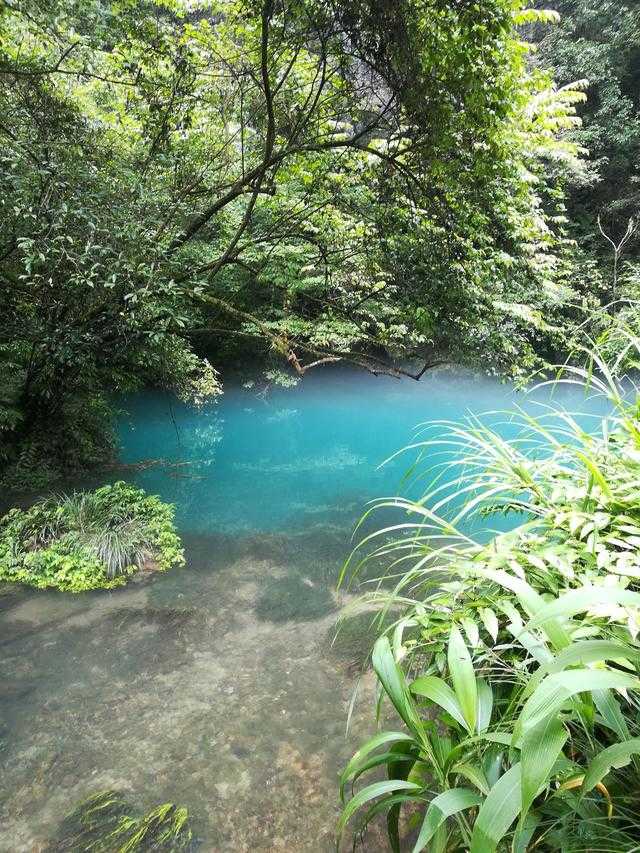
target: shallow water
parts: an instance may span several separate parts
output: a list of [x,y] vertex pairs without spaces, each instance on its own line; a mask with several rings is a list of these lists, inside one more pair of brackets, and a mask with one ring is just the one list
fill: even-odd
[[[360,740],[374,731],[371,676],[363,677],[349,738],[344,737],[347,710],[368,641],[358,630],[332,645],[335,614],[341,602],[333,583],[349,548],[350,533],[367,500],[407,488],[400,483],[410,456],[379,469],[380,462],[409,441],[416,424],[435,418],[456,418],[523,402],[523,395],[486,378],[444,371],[415,382],[334,370],[314,373],[295,389],[228,388],[220,403],[197,411],[159,394],[141,394],[121,402],[120,434],[123,466],[113,477],[130,480],[176,504],[176,523],[187,547],[187,568],[146,578],[121,590],[76,596],[18,590],[0,599],[3,678],[0,696],[2,787],[0,851],[42,851],[64,813],[88,794],[107,787],[123,789],[140,808],[171,800],[188,807],[203,851],[331,851],[337,807],[336,775]],[[366,850],[386,849],[375,832],[367,839]]]

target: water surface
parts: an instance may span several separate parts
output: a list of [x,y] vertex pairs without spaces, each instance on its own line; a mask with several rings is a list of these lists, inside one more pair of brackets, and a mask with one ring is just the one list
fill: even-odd
[[[192,815],[202,851],[328,851],[333,849],[333,829],[337,812],[336,775],[361,739],[374,731],[371,676],[364,676],[349,738],[344,737],[347,709],[368,643],[359,626],[333,645],[335,617],[342,600],[334,590],[336,574],[349,550],[350,533],[367,500],[400,491],[408,457],[381,468],[380,463],[409,440],[417,424],[436,418],[454,418],[524,402],[524,396],[498,381],[444,370],[418,383],[340,370],[312,373],[295,389],[229,387],[219,404],[195,410],[163,394],[145,393],[121,401],[119,432],[123,467],[112,476],[131,481],[175,504],[177,525],[186,545],[187,567],[112,592],[72,595],[17,590],[0,599],[3,686],[0,691],[2,783],[0,851],[41,851],[63,815],[80,799],[107,786],[124,790],[142,809],[168,800],[184,804]],[[367,841],[367,850],[386,849],[375,833]]]

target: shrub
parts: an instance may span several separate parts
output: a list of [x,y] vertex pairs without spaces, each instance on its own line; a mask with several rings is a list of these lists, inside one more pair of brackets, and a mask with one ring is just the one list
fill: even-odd
[[[378,814],[386,813],[390,847],[399,849],[399,814],[406,804],[420,817],[414,850],[490,852],[497,850],[528,851],[631,850],[640,836],[637,804],[640,793],[639,660],[640,654],[640,408],[610,366],[595,353],[587,369],[567,369],[560,380],[589,386],[608,399],[611,409],[597,433],[587,432],[570,413],[556,408],[536,419],[517,411],[511,416],[521,427],[518,437],[508,441],[478,419],[448,424],[448,435],[424,441],[421,452],[431,457],[443,451],[441,477],[417,503],[399,498],[381,501],[379,507],[398,509],[406,516],[389,542],[387,529],[366,538],[344,570],[353,579],[369,559],[390,559],[391,590],[381,585],[366,601],[395,616],[392,627],[377,640],[372,658],[379,685],[402,721],[401,729],[379,733],[360,748],[340,777],[344,806],[339,831],[358,813],[360,831]],[[473,536],[479,518],[503,512],[520,523],[482,543]],[[384,767],[388,779],[367,785],[347,801],[347,792],[366,772]],[[630,337],[626,345],[640,351],[640,341]],[[371,552],[359,558],[366,543]]]
[[50,498],[37,503],[26,510],[12,509],[0,522],[0,580],[18,582],[39,588],[54,587],[65,591],[78,592],[96,588],[110,588],[126,583],[126,578],[146,563],[162,571],[184,563],[183,551],[173,524],[174,509],[154,496],[148,496],[141,490],[122,481],[91,492],[83,492]]

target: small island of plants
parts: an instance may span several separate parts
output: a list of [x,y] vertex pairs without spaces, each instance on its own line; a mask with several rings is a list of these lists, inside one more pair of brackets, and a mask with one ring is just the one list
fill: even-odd
[[76,492],[70,495],[55,496],[39,501],[26,510],[13,509],[0,520],[0,581],[20,583],[41,589],[54,588],[68,592],[79,592],[100,588],[112,588],[122,585],[138,570],[164,570],[184,564],[183,550],[174,526],[174,509],[156,496],[149,496],[143,490],[123,482],[117,482],[90,492]]

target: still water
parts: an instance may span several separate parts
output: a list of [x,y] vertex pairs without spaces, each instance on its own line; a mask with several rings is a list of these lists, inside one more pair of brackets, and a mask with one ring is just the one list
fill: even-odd
[[[369,643],[365,625],[355,625],[334,643],[336,613],[344,599],[335,592],[335,578],[349,549],[352,528],[368,499],[401,492],[409,456],[379,468],[381,462],[410,440],[417,425],[434,418],[460,419],[465,415],[531,402],[509,386],[468,374],[440,370],[419,383],[340,370],[312,373],[295,389],[229,387],[218,404],[195,410],[161,394],[144,393],[122,401],[118,427],[122,466],[110,479],[127,479],[175,504],[177,526],[186,546],[187,566],[116,591],[78,595],[21,591],[0,597],[0,642],[2,646],[0,851],[43,851],[61,819],[79,799],[104,788],[122,789],[142,810],[169,800],[188,807],[202,851],[332,851],[337,805],[336,775],[360,740],[375,731],[371,674],[363,676],[348,738],[344,735],[348,707]],[[381,837],[370,835],[366,850],[385,850]]]

